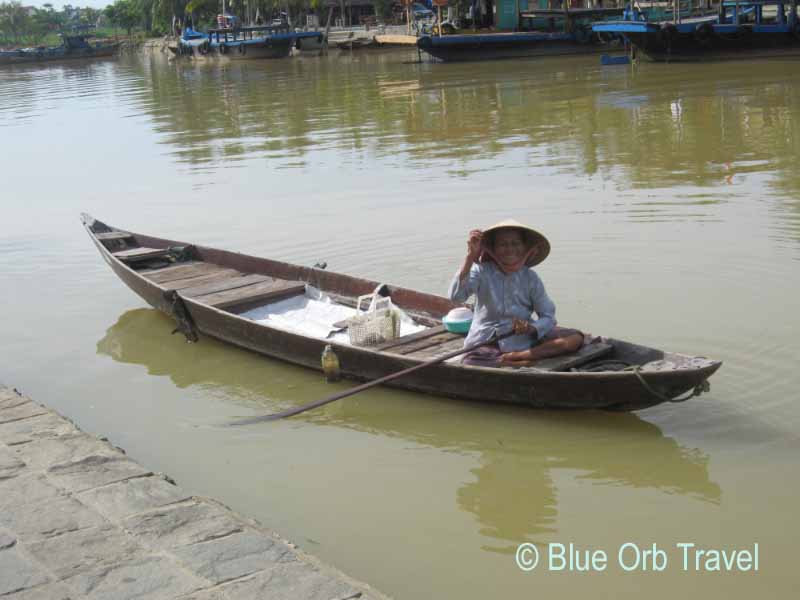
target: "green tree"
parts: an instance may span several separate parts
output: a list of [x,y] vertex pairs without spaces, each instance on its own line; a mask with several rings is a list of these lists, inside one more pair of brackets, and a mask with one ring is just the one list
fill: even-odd
[[80,9],[81,11],[81,15],[80,19],[83,24],[91,26],[96,26],[98,20],[102,13],[102,11],[94,8],[89,7],[85,7]]
[[392,15],[393,4],[394,4],[393,0],[373,0],[373,6],[375,10],[377,17],[384,22],[388,21]]
[[161,32],[171,32],[174,20],[184,22],[187,13],[186,8],[187,4],[186,0],[153,0],[151,11],[152,15],[152,29]]
[[129,37],[132,35],[133,28],[137,26],[142,20],[140,11],[134,0],[116,0],[113,4],[106,7],[104,13],[111,23],[126,30]]
[[56,12],[53,5],[48,3],[43,5],[42,9],[36,9],[32,17],[33,27],[38,35],[38,37],[43,37],[50,33],[54,33],[60,31],[63,26],[65,18],[63,12]]
[[185,6],[185,14],[191,17],[192,22],[198,27],[200,23],[211,23],[219,9],[219,2],[216,0],[190,0]]
[[0,3],[0,29],[5,40],[9,41],[13,38],[13,43],[19,43],[22,38],[30,33],[32,23],[30,17],[26,8],[22,6],[20,2],[16,1]]

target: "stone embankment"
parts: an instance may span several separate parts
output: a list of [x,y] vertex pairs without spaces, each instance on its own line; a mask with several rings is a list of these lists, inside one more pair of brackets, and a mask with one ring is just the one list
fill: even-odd
[[270,531],[213,500],[189,495],[165,476],[150,472],[105,440],[83,432],[65,418],[6,387],[0,385],[0,600],[154,599],[211,600],[237,599],[310,600],[384,599],[382,594],[317,561]]

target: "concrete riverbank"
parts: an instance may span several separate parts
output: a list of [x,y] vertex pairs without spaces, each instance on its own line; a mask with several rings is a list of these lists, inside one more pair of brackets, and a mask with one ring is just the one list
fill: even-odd
[[189,495],[164,475],[155,474],[132,460],[106,440],[83,432],[67,419],[0,384],[0,596],[1,600],[151,599],[218,600],[233,599],[308,600],[386,599],[382,594],[307,555],[271,531],[212,500]]

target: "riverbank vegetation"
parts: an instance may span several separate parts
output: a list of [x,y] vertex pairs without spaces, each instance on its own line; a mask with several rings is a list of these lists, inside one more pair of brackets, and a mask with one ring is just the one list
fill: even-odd
[[56,10],[52,4],[44,4],[41,8],[24,6],[18,1],[0,2],[0,45],[5,46],[11,45],[28,44],[35,45],[45,43],[51,38],[56,39],[58,32],[73,30],[77,28],[96,27],[103,11],[90,7],[74,7],[70,5],[63,6],[61,10]]
[[[221,9],[221,0],[116,0],[103,9],[65,5],[59,11],[51,4],[44,4],[41,8],[25,6],[18,0],[0,1],[0,46],[28,44],[33,45],[57,43],[57,33],[73,30],[77,27],[96,27],[95,33],[102,35],[124,32],[130,37],[135,31],[147,36],[157,36],[177,33],[179,29],[189,26],[200,29],[213,26]],[[326,0],[227,0],[226,9],[249,23],[268,24],[280,21],[296,27],[306,26],[308,15],[318,15],[317,23],[324,26],[328,10]],[[373,6],[379,18],[386,21],[392,16],[395,0],[373,0]],[[337,16],[343,14],[349,17],[347,1],[339,0]]]
[[[215,25],[217,16],[221,11],[221,0],[117,0],[105,10],[110,19],[121,27],[127,28],[126,23],[135,22],[135,26],[146,32],[162,34],[173,32],[178,27],[192,26],[197,29]],[[327,14],[327,2],[323,0],[226,0],[226,11],[238,16],[245,22],[264,24],[281,21],[295,27],[302,27],[306,25],[306,17],[313,14],[318,16],[318,23],[324,24]],[[378,16],[389,19],[396,0],[374,0],[373,5]],[[347,14],[349,3],[339,0],[339,14]]]

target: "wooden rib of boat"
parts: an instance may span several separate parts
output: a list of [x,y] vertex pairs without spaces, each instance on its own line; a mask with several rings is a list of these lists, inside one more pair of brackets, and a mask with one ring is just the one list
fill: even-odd
[[[372,292],[380,283],[337,273],[116,229],[83,214],[83,224],[100,253],[119,278],[150,305],[180,320],[182,309],[188,311],[194,328],[199,332],[249,350],[321,371],[320,356],[326,344],[332,344],[339,358],[343,376],[357,380],[373,380],[453,351],[463,345],[463,337],[443,330],[441,318],[455,306],[447,298],[389,285],[392,300],[426,330],[373,347],[355,347],[275,328],[241,316],[248,310],[296,295],[304,294],[306,283],[314,286],[342,305],[355,306],[357,297]],[[693,390],[698,392],[722,362],[659,350],[616,339],[603,339],[569,355],[541,361],[533,368],[486,368],[448,362],[429,367],[392,383],[393,387],[469,400],[553,408],[600,408],[618,410],[640,410]],[[612,366],[622,364],[638,366],[637,370],[611,370]]]

